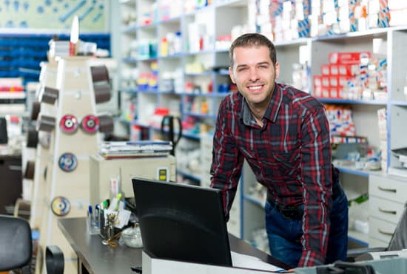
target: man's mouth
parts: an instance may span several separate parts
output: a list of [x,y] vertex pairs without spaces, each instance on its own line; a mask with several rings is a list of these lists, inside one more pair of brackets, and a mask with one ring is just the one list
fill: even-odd
[[258,91],[262,89],[263,85],[256,85],[254,86],[248,86],[248,89],[251,91]]

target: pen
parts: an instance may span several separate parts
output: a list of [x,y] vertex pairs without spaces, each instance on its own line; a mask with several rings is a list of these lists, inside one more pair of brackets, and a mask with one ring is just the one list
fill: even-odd
[[118,193],[116,196],[117,203],[116,204],[115,211],[118,211],[119,209],[120,202],[122,195],[121,193]]
[[101,205],[97,204],[95,206],[95,218],[96,226],[99,227],[100,227],[100,206]]
[[88,207],[88,228],[90,232],[92,227],[93,217],[92,207],[90,204]]

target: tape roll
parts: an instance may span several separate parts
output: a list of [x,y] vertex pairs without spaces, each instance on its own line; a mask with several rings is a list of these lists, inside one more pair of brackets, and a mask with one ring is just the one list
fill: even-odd
[[55,216],[65,216],[70,212],[71,206],[69,201],[66,197],[60,196],[56,197],[51,201],[51,210]]
[[27,179],[31,180],[34,179],[35,167],[35,161],[27,161],[26,164],[26,166],[24,174],[24,178]]
[[59,90],[57,89],[52,88],[48,87],[44,87],[43,94],[42,92],[41,102],[49,104],[54,104],[55,102],[58,98],[59,94]]
[[102,66],[90,66],[92,78],[93,83],[100,82],[104,82],[104,81],[108,82],[109,80],[109,75],[108,70],[106,66],[102,65]]
[[95,96],[95,101],[97,104],[107,102],[110,100],[111,96],[111,88],[110,83],[106,82],[101,82],[103,83],[97,83],[93,85]]
[[52,274],[63,274],[64,272],[64,255],[62,251],[58,246],[54,245],[50,245],[46,247],[46,267],[47,273]]
[[50,147],[51,137],[51,133],[47,132],[38,132],[38,141],[42,148],[48,149]]
[[41,103],[37,101],[36,101],[32,103],[32,107],[31,111],[30,118],[32,121],[36,121],[38,118],[41,108]]
[[50,132],[55,128],[55,124],[56,122],[54,117],[44,115],[40,115],[40,116],[37,122],[37,130],[39,131],[43,131]]
[[38,136],[39,134],[37,130],[33,129],[29,129],[27,133],[26,147],[31,148],[36,148],[37,146],[39,137]]
[[114,128],[114,121],[112,117],[108,115],[102,115],[98,116],[100,124],[99,129],[100,132],[105,133],[109,133],[113,132]]
[[76,132],[79,126],[79,124],[78,120],[74,115],[70,114],[67,114],[63,116],[62,117],[59,124],[61,131],[68,134],[72,134]]
[[76,156],[72,153],[66,152],[68,153],[63,153],[59,158],[58,163],[58,167],[59,165],[60,169],[66,172],[71,172],[75,170],[78,164],[78,161]]
[[81,121],[81,127],[83,131],[89,134],[94,134],[98,131],[99,127],[99,119],[97,116],[93,115],[86,115]]

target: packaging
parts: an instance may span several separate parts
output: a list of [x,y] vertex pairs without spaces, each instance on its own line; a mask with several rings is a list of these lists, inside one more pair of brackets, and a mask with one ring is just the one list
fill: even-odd
[[360,64],[362,60],[367,58],[368,60],[371,56],[371,53],[367,51],[363,51],[359,52],[334,52],[329,54],[329,63],[332,64],[336,64],[351,65]]

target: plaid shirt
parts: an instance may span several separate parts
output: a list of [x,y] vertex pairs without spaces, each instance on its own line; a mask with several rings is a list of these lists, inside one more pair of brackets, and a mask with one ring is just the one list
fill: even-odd
[[302,246],[304,250],[298,266],[309,266],[323,264],[326,255],[329,227],[329,213],[332,202],[332,178],[331,151],[329,133],[329,126],[323,105],[307,93],[286,85],[276,83],[272,98],[263,118],[263,127],[257,124],[243,96],[238,92],[228,95],[220,104],[213,141],[213,160],[211,168],[211,187],[221,189],[223,193],[223,203],[227,219],[237,188],[243,164],[245,158],[255,175],[258,182],[267,188],[269,200],[278,206],[295,206],[304,205]]

